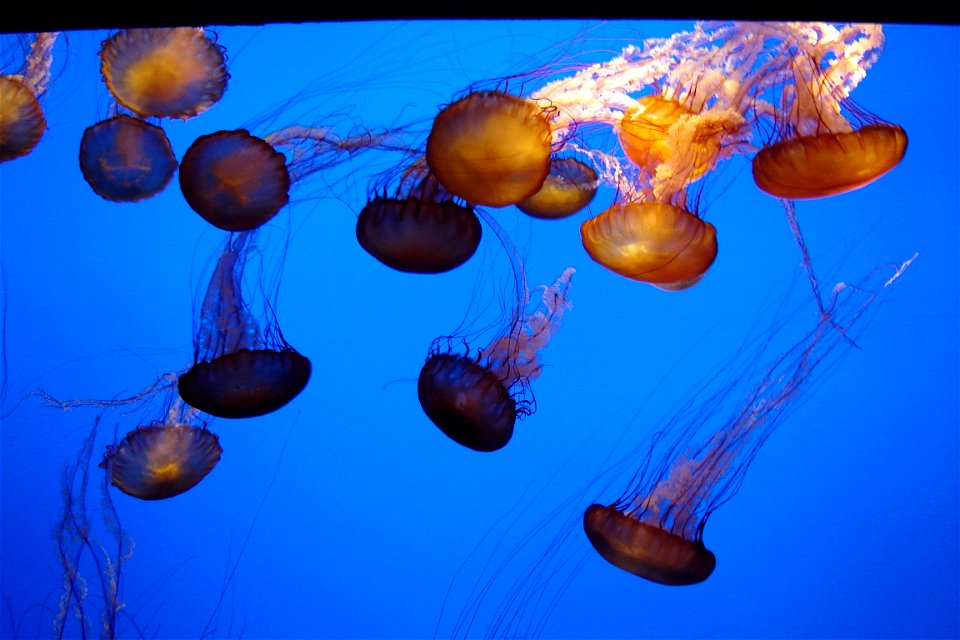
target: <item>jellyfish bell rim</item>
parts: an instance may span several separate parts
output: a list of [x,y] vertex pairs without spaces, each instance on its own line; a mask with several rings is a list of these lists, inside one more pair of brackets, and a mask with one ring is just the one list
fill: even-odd
[[[494,373],[467,356],[444,353],[430,355],[418,375],[418,398],[425,414],[448,438],[467,448],[481,452],[492,452],[503,448],[512,439],[518,411],[516,403],[503,383]],[[481,398],[468,397],[469,392],[481,391]]]
[[[815,199],[848,193],[869,185],[894,169],[905,156],[909,140],[904,129],[896,124],[881,123],[868,125],[848,132],[791,137],[761,148],[753,158],[751,164],[754,182],[761,191],[775,197],[786,199]],[[869,162],[851,162],[858,154],[869,156]]]
[[[214,416],[225,418],[252,418],[272,413],[286,405],[301,393],[309,381],[313,367],[309,359],[293,349],[276,350],[270,349],[244,349],[209,360],[198,362],[178,378],[177,387],[181,397],[188,405]],[[271,371],[256,370],[260,367],[268,367]]]
[[699,541],[691,541],[663,529],[646,524],[625,514],[614,506],[593,504],[584,511],[583,524],[584,530],[592,546],[606,561],[623,570],[656,583],[671,586],[685,586],[701,583],[711,576],[716,566],[716,556]]

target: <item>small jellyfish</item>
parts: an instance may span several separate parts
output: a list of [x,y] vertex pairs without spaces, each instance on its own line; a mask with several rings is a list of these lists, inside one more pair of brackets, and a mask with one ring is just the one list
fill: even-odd
[[456,201],[423,166],[415,166],[405,173],[395,196],[375,195],[359,213],[356,228],[357,241],[364,250],[385,265],[400,271],[414,273],[443,273],[459,266],[474,256],[482,235],[482,227],[473,207]]
[[242,297],[242,286],[245,264],[254,248],[253,231],[231,235],[220,255],[205,296],[194,341],[194,365],[179,377],[178,389],[183,400],[193,407],[215,416],[229,418],[246,418],[267,414],[285,406],[305,388],[311,373],[311,362],[285,341],[273,314],[274,302],[269,302],[262,313],[264,326],[255,318],[250,306]]
[[517,416],[532,414],[529,401],[522,399],[530,381],[540,374],[541,365],[538,357],[560,325],[564,312],[572,306],[568,298],[573,268],[567,268],[552,285],[543,287],[539,309],[532,313],[525,312],[529,299],[524,292],[503,334],[472,356],[468,353],[461,355],[442,349],[451,339],[438,339],[432,347],[418,378],[418,397],[424,412],[441,431],[454,441],[468,448],[483,452],[495,451],[505,446],[512,437]]
[[520,202],[539,191],[548,175],[550,166],[552,132],[550,123],[537,102],[498,91],[482,91],[472,93],[442,109],[435,119],[426,144],[426,159],[431,171],[448,191],[472,204],[493,207],[503,207]]
[[37,33],[30,45],[30,51],[25,54],[22,66],[17,73],[0,75],[0,155],[0,163],[28,155],[37,145],[46,129],[47,124],[39,100],[45,92],[49,83],[53,48],[59,33]]
[[690,287],[700,281],[715,260],[718,249],[715,227],[681,207],[666,203],[652,202],[628,202],[615,205],[581,224],[581,235],[584,248],[595,262],[622,276],[651,284],[665,290],[677,290]]
[[179,27],[173,28],[123,29],[104,41],[100,53],[102,75],[110,92],[120,105],[142,117],[165,117],[185,120],[196,116],[207,110],[222,97],[228,79],[224,51],[202,28]]
[[177,168],[177,161],[167,137],[161,128],[134,117],[122,114],[93,125],[85,130],[80,147],[80,167],[85,180],[97,194],[106,199],[117,202],[137,202],[156,195],[166,187]]
[[568,217],[586,208],[592,201],[600,184],[597,173],[591,166],[574,157],[559,157],[551,160],[549,173],[540,190],[516,205],[518,209],[535,218],[548,219],[560,219]]
[[819,198],[845,193],[866,186],[892,170],[905,156],[908,136],[900,126],[885,122],[854,105],[849,96],[883,48],[884,38],[880,25],[852,25],[839,29],[830,25],[801,24],[782,27],[785,47],[789,49],[791,82],[781,86],[776,107],[762,110],[761,115],[771,115],[775,122],[775,135],[755,155],[752,165],[753,175],[758,188],[778,198],[797,199]]
[[108,470],[113,485],[128,495],[145,500],[162,500],[184,493],[198,484],[210,472],[220,459],[222,452],[218,437],[204,427],[192,426],[188,424],[165,424],[153,426],[142,426],[128,433],[118,444],[109,446],[100,466]]
[[181,190],[190,207],[211,224],[226,231],[247,231],[255,229],[269,221],[290,201],[290,189],[315,173],[337,165],[366,150],[389,148],[389,132],[358,131],[342,138],[329,128],[292,125],[280,129],[261,138],[244,129],[220,131],[197,138],[181,159],[179,179]]

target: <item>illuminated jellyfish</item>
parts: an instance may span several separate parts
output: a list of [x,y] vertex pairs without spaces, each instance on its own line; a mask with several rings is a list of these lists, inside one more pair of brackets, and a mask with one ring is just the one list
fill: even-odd
[[178,389],[183,400],[193,407],[215,416],[230,418],[254,417],[275,411],[288,403],[305,388],[311,373],[311,362],[286,342],[273,315],[273,302],[268,302],[264,311],[265,325],[261,327],[242,295],[244,268],[248,259],[255,251],[255,231],[230,235],[218,260],[201,308],[198,327],[195,333],[193,366],[179,377]]
[[106,199],[117,202],[137,202],[156,195],[166,187],[177,168],[177,161],[167,137],[161,128],[129,115],[122,114],[100,122],[86,129],[81,141],[80,152],[80,167],[85,180],[97,194]]
[[572,306],[568,298],[573,268],[567,268],[551,286],[543,286],[540,307],[534,313],[526,313],[529,297],[522,275],[519,282],[523,292],[503,333],[474,355],[453,353],[450,349],[451,337],[441,338],[434,342],[418,379],[418,397],[424,412],[441,431],[454,441],[473,450],[485,452],[498,450],[507,444],[512,437],[517,417],[532,414],[531,402],[525,398],[530,381],[539,375],[541,366],[538,356],[560,325],[564,312]]
[[244,129],[221,131],[198,137],[181,159],[179,178],[181,190],[190,207],[211,224],[226,231],[246,231],[256,229],[270,220],[289,202],[291,186],[303,181],[316,172],[333,167],[365,150],[388,148],[389,133],[362,131],[343,137],[335,134],[332,128],[290,125],[261,138]]
[[39,142],[47,126],[39,100],[45,92],[49,84],[53,47],[59,34],[55,32],[37,33],[30,45],[30,51],[25,56],[21,67],[16,73],[0,75],[0,154],[0,162],[6,162],[29,154]]
[[113,485],[126,494],[144,500],[163,500],[181,494],[191,489],[207,476],[220,459],[222,452],[218,437],[204,426],[194,426],[196,410],[183,407],[183,402],[177,399],[168,412],[165,420],[130,431],[118,444],[108,446],[100,467],[106,469]]
[[589,164],[574,157],[556,157],[551,160],[549,173],[540,190],[516,205],[518,209],[535,218],[548,219],[561,219],[571,216],[587,207],[595,196],[600,183],[597,173]]
[[901,127],[883,121],[859,109],[848,97],[883,50],[884,38],[880,25],[858,25],[839,28],[821,24],[764,25],[761,33],[770,38],[782,38],[789,53],[789,70],[793,81],[774,86],[776,107],[771,107],[765,102],[757,103],[760,117],[772,117],[775,123],[774,136],[754,156],[752,168],[756,185],[765,192],[778,198],[799,199],[827,197],[858,189],[882,177],[898,164],[906,152],[907,136]]
[[538,192],[549,174],[552,149],[552,129],[544,109],[535,101],[499,91],[478,91],[469,94],[442,109],[435,119],[426,144],[426,161],[431,171],[448,191],[472,204],[493,207],[502,207],[521,202]]
[[119,31],[103,42],[100,54],[103,79],[112,95],[120,105],[142,117],[165,117],[177,119],[189,119],[206,111],[222,97],[228,79],[224,51],[202,28],[177,27],[171,28],[126,29]]
[[415,273],[439,273],[448,271],[461,265],[473,256],[481,240],[482,227],[473,207],[456,201],[439,183],[421,161],[406,170],[394,195],[376,194],[364,207],[357,218],[356,235],[361,247],[380,262],[399,271]]

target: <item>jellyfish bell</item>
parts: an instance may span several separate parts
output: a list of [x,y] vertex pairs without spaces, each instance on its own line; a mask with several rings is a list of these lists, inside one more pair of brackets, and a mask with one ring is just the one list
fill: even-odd
[[[245,267],[251,256],[263,254],[257,250],[255,236],[258,230],[230,235],[218,258],[201,307],[194,339],[194,364],[178,377],[177,386],[180,395],[188,405],[215,416],[229,418],[245,418],[259,416],[278,410],[294,399],[307,386],[311,373],[311,362],[285,341],[274,314],[276,301],[256,299],[257,305],[244,297]],[[267,286],[260,281],[254,292],[262,292]]]
[[178,164],[167,136],[161,128],[134,117],[121,114],[86,128],[81,141],[79,158],[81,170],[85,180],[99,196],[115,202],[138,202],[153,196],[163,190],[172,178]]
[[129,432],[117,445],[109,445],[100,466],[108,470],[112,484],[126,494],[144,500],[162,500],[184,493],[198,484],[210,472],[220,459],[222,452],[218,437],[204,427],[197,427],[184,424],[141,427]]
[[273,412],[287,404],[304,389],[311,375],[311,363],[306,357],[291,349],[277,351],[269,349],[240,350],[221,356],[209,362],[198,362],[178,379],[178,391],[185,402],[211,415],[228,418],[244,418],[258,416]]
[[559,328],[564,312],[572,306],[568,299],[570,282],[575,269],[567,268],[552,285],[543,287],[539,308],[531,314],[525,310],[530,298],[524,294],[514,311],[510,323],[499,337],[474,355],[452,353],[449,349],[450,338],[435,341],[418,378],[418,397],[425,414],[449,438],[466,447],[477,451],[488,452],[501,449],[511,440],[517,417],[531,414],[530,402],[522,397],[530,381],[540,374],[539,352],[545,348],[554,332]]
[[201,28],[178,27],[170,28],[126,29],[119,31],[103,42],[100,54],[102,76],[110,92],[119,104],[142,117],[167,117],[177,119],[189,119],[206,111],[222,97],[229,76],[226,70],[224,50]]
[[535,218],[548,219],[560,219],[568,217],[584,209],[592,202],[599,186],[599,179],[596,171],[588,164],[574,157],[558,157],[551,160],[549,173],[540,190],[516,205],[518,209]]
[[481,91],[472,93],[442,109],[435,119],[426,143],[426,159],[431,171],[448,191],[472,204],[493,207],[503,207],[523,201],[540,190],[549,173],[552,148],[552,129],[543,109],[537,102],[498,91]]
[[59,33],[37,33],[28,46],[24,43],[22,66],[13,73],[0,75],[0,155],[0,162],[5,162],[28,155],[37,145],[46,129],[47,125],[40,101],[49,84],[53,48]]
[[229,231],[245,231],[257,228],[274,217],[289,200],[290,178],[285,156],[263,139],[252,135],[246,130],[218,131],[199,137],[189,148],[182,158],[179,177],[181,190],[190,207],[207,221],[218,228]]
[[364,207],[357,218],[356,237],[361,247],[380,262],[396,270],[413,273],[442,273],[460,266],[473,256],[481,240],[482,226],[472,206],[459,203],[437,181],[429,172],[413,168],[413,176],[408,172],[394,196],[376,195]]
[[833,196],[861,188],[877,180],[892,170],[904,157],[907,145],[907,135],[900,126],[889,124],[873,124],[851,131],[789,138],[762,148],[753,158],[752,169],[754,180],[761,190],[775,197],[790,199],[809,199]]
[[615,566],[656,583],[677,586],[692,585],[706,580],[712,573],[716,565],[715,555],[704,546],[702,540],[689,541],[679,536],[641,522],[626,515],[616,507],[593,504],[584,512],[583,527],[590,543],[603,558]]
[[716,258],[718,248],[715,227],[681,207],[656,201],[619,203],[581,224],[581,235],[584,248],[594,261],[615,273],[631,279],[649,283],[666,290],[676,290],[690,287],[699,282]]
[[841,28],[815,23],[770,24],[770,34],[782,39],[789,66],[779,73],[780,81],[759,95],[771,97],[773,104],[758,99],[759,122],[773,120],[773,133],[753,158],[752,169],[756,184],[763,191],[778,198],[801,199],[828,197],[864,187],[891,171],[904,158],[908,138],[902,127],[884,121],[856,105],[849,97],[883,49],[884,35],[880,25],[849,25]]

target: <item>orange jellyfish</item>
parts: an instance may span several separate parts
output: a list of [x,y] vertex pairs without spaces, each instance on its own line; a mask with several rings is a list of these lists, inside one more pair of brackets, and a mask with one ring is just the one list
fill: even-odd
[[224,51],[202,28],[178,27],[174,28],[126,29],[119,31],[103,42],[100,54],[102,75],[110,92],[120,105],[142,117],[166,117],[178,119],[189,119],[206,111],[222,97],[228,79]]
[[753,158],[752,169],[756,184],[763,191],[778,198],[803,199],[827,197],[853,191],[869,184],[892,170],[905,156],[908,136],[900,126],[885,122],[857,108],[848,97],[865,74],[865,70],[879,54],[885,40],[880,25],[837,28],[825,25],[785,36],[786,45],[794,49],[791,60],[792,82],[781,88],[778,105],[773,116],[777,125],[774,138],[762,147]]
[[194,344],[194,365],[179,377],[178,390],[183,400],[191,406],[218,417],[243,418],[267,414],[285,406],[305,388],[311,373],[311,362],[285,341],[273,314],[274,303],[266,303],[264,313],[265,325],[261,326],[242,295],[244,267],[254,248],[253,231],[231,235],[220,255],[204,299]]
[[442,338],[435,341],[418,378],[418,397],[425,414],[447,437],[468,448],[483,452],[495,451],[505,446],[512,437],[517,416],[532,414],[531,402],[524,398],[530,381],[539,375],[541,367],[538,357],[560,325],[563,313],[572,306],[568,299],[570,282],[574,269],[568,267],[552,285],[543,287],[539,310],[529,314],[525,311],[529,298],[524,291],[504,333],[474,355],[451,353],[449,346],[454,338]]
[[39,100],[46,90],[49,83],[53,47],[59,33],[36,33],[21,68],[17,73],[0,75],[0,153],[0,163],[28,155],[37,145],[46,129],[46,122]]
[[518,209],[535,218],[548,219],[560,219],[568,217],[586,208],[592,201],[600,184],[597,173],[591,166],[574,157],[556,157],[551,161],[549,173],[540,190],[516,205]]
[[360,212],[356,227],[356,236],[361,247],[380,262],[399,271],[414,273],[443,273],[459,266],[474,256],[482,235],[482,226],[472,206],[458,203],[423,166],[416,166],[406,172],[395,195],[389,198],[386,194],[374,196]]
[[166,187],[177,168],[177,161],[167,137],[161,128],[136,118],[122,114],[93,125],[85,130],[80,147],[80,167],[85,180],[97,194],[106,199],[117,202],[137,202],[156,195]]
[[436,116],[426,144],[426,159],[431,171],[448,191],[474,205],[502,207],[521,202],[540,190],[549,173],[552,148],[552,129],[542,107],[537,102],[498,91],[481,91],[470,94],[446,107]]
[[[831,301],[819,304],[816,324],[793,347],[764,366],[751,362],[759,374],[759,382],[745,393],[736,385],[746,377],[738,375],[733,387],[726,385],[708,386],[698,407],[690,403],[665,430],[657,434],[642,457],[646,462],[620,497],[609,505],[592,504],[584,513],[583,526],[589,541],[600,555],[614,566],[654,582],[667,585],[691,585],[707,579],[716,567],[716,557],[703,543],[703,532],[709,516],[737,492],[752,461],[794,401],[799,397],[819,365],[839,346],[852,345],[854,327],[878,294],[902,275],[912,258],[891,273],[879,269],[858,284],[839,283],[833,289]],[[710,420],[719,420],[719,427],[709,433]],[[729,369],[741,370],[736,362]]]
[[106,469],[112,484],[125,494],[144,500],[162,500],[181,494],[191,489],[207,476],[220,459],[222,452],[218,437],[205,427],[193,425],[195,410],[186,409],[178,398],[168,412],[165,420],[146,426],[140,426],[130,432],[116,445],[108,445],[100,467]]

